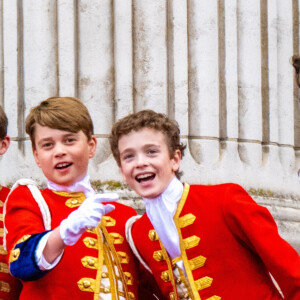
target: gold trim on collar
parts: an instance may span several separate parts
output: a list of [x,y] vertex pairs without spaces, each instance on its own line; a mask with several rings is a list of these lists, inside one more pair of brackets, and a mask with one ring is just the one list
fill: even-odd
[[206,299],[208,300],[221,300],[221,297],[215,295],[209,298]]
[[73,193],[67,192],[53,191],[53,193],[54,193],[61,196],[68,198],[65,203],[66,206],[70,208],[72,208],[79,207],[83,202],[86,198],[84,194],[85,193],[79,192],[75,192]]
[[52,190],[52,192],[56,194],[64,197],[77,198],[86,198],[83,192],[70,192],[56,191]]

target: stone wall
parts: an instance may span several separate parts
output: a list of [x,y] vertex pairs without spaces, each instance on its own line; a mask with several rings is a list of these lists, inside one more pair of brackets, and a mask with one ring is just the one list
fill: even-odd
[[[122,181],[121,177],[110,153],[107,138],[113,121],[130,113],[147,107],[166,114],[180,122],[182,140],[187,144],[186,154],[182,162],[183,180],[190,183],[213,184],[231,181],[239,183],[249,191],[257,201],[268,207],[275,217],[282,235],[300,251],[300,184],[296,175],[300,165],[300,148],[299,92],[294,82],[293,69],[290,62],[291,55],[299,52],[299,2],[288,0],[269,1],[265,0],[222,0],[218,1],[196,0],[114,0],[22,0],[0,2],[0,100],[9,118],[9,134],[12,139],[11,147],[6,155],[0,159],[0,184],[8,185],[21,177],[30,177],[44,184],[44,177],[33,161],[30,143],[24,131],[24,120],[30,107],[51,96],[74,96],[80,98],[88,107],[92,116],[99,145],[96,157],[91,161],[90,172],[93,182]],[[120,191],[124,199],[131,198],[131,192]]]

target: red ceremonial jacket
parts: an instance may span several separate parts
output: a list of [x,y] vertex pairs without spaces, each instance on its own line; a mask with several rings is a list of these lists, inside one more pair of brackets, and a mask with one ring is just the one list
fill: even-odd
[[6,300],[10,300],[19,299],[19,296],[22,286],[20,281],[9,274],[9,271],[7,263],[7,251],[4,250],[3,245],[3,208],[6,198],[9,193],[10,189],[0,186],[0,216],[1,214],[0,223],[0,299]]
[[[127,299],[137,299],[137,290],[138,280],[135,259],[125,238],[125,224],[128,218],[136,214],[134,210],[130,207],[114,202],[115,210],[102,218],[101,225],[95,229],[85,232],[75,245],[66,247],[62,258],[58,265],[41,278],[23,282],[23,289],[19,300],[45,299],[49,300],[66,299],[99,299],[99,293],[110,295],[108,299],[119,299],[119,295]],[[38,234],[45,231],[43,220],[40,209],[27,186],[18,186],[10,195],[7,200],[5,220],[7,248],[10,255],[10,267],[14,264],[21,264],[15,269],[26,270],[27,264],[22,258],[22,248],[25,243]],[[56,228],[60,223],[64,219],[84,201],[85,197],[83,193],[72,193],[56,192],[46,189],[41,192],[49,208],[51,216],[51,228]],[[109,282],[109,287],[103,285],[104,280]]]
[[[183,194],[174,217],[174,222],[177,228],[180,242],[181,256],[185,268],[189,295],[191,299],[219,300],[268,300],[283,299],[273,282],[268,272],[275,278],[286,300],[300,300],[300,258],[296,251],[285,241],[280,237],[274,220],[267,209],[256,204],[243,188],[234,184],[225,184],[214,186],[189,185],[185,184]],[[146,213],[134,223],[131,231],[133,243],[144,261],[150,268],[162,292],[167,299],[178,299],[176,284],[172,268],[172,262],[155,231],[147,215]]]

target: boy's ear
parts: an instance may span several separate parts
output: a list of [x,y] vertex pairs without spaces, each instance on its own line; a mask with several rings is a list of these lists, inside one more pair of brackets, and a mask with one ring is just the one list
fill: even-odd
[[3,138],[0,142],[0,155],[6,154],[5,153],[9,147],[10,143],[10,138],[9,136],[5,136],[4,139]]
[[173,155],[172,162],[173,160],[173,165],[172,169],[175,173],[179,168],[180,167],[181,155],[181,151],[177,149],[177,151],[176,149]]
[[94,156],[96,152],[97,146],[97,140],[93,135],[89,141],[88,140],[89,148],[89,158],[95,157]]

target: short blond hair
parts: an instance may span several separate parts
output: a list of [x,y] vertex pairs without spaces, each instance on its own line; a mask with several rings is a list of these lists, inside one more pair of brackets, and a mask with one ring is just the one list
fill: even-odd
[[26,119],[26,132],[29,136],[31,140],[32,146],[35,149],[35,128],[37,123],[42,126],[46,126],[50,128],[55,129],[76,133],[82,130],[90,141],[94,131],[93,124],[91,117],[85,105],[78,99],[71,97],[52,97],[42,101],[39,105],[32,108]]

